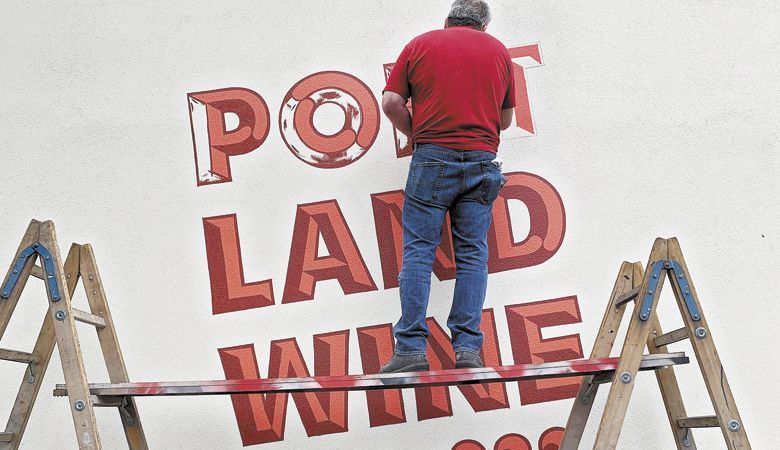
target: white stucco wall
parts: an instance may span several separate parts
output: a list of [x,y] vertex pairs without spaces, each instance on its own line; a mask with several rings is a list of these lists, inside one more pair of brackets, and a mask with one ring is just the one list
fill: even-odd
[[[350,328],[350,372],[362,372],[354,328],[397,320],[397,289],[383,290],[370,194],[402,188],[409,158],[396,159],[391,123],[383,118],[375,144],[358,162],[336,170],[316,169],[297,160],[284,146],[276,119],[284,95],[300,78],[324,70],[344,71],[360,79],[379,95],[384,82],[382,64],[392,62],[409,38],[442,24],[448,1],[216,2],[0,2],[0,263],[9,263],[30,218],[55,220],[63,253],[71,241],[94,245],[132,380],[224,379],[217,348],[254,342],[261,374],[266,374],[270,341],[296,336],[308,364],[313,368],[311,335]],[[502,305],[577,295],[584,322],[548,329],[549,336],[578,333],[588,353],[621,260],[645,261],[654,237],[679,237],[754,449],[780,448],[780,433],[773,424],[779,394],[776,283],[778,268],[778,6],[771,1],[648,2],[612,0],[596,2],[492,2],[494,19],[488,31],[510,47],[539,42],[544,65],[525,70],[536,134],[503,142],[500,152],[506,170],[531,172],[547,179],[559,192],[566,209],[566,232],[562,248],[548,261],[538,266],[491,274],[486,307],[495,308],[504,361],[512,361]],[[314,300],[213,316],[201,218],[237,213],[246,280],[274,279],[278,299],[284,283],[296,204],[336,198],[379,290],[345,297],[336,281],[319,282]],[[489,449],[502,434],[522,433],[535,443],[543,429],[564,425],[572,399],[521,407],[516,383],[507,385],[511,408],[475,414],[457,390],[452,388],[453,417],[417,422],[412,392],[405,392],[407,424],[369,428],[363,393],[350,393],[349,432],[308,438],[290,401],[284,440],[261,448],[383,449],[448,448],[462,439],[476,439]],[[233,182],[197,188],[186,93],[235,86],[255,90],[267,101],[271,117],[270,135],[260,149],[231,159]],[[227,397],[140,398],[139,409],[152,449],[242,449],[233,409]],[[619,446],[626,449],[671,449],[673,445],[653,376],[639,379]],[[50,397],[50,387],[63,380],[56,351],[21,448],[76,448],[66,400]],[[45,306],[43,285],[32,280],[0,347],[31,349]],[[678,371],[691,416],[712,413],[694,363]],[[0,419],[5,421],[24,368],[10,363],[0,363]],[[98,416],[105,448],[123,448],[125,440],[114,410],[100,410]],[[79,327],[92,381],[106,381],[95,336],[86,326]],[[445,322],[453,282],[435,280],[430,314]],[[717,429],[696,432],[699,448],[726,448]],[[667,330],[680,322],[669,291],[660,310]],[[520,234],[528,219],[518,207],[516,229]],[[593,419],[585,442],[592,442],[597,421]],[[606,395],[600,395],[595,411],[601,412]],[[675,346],[693,354],[688,343]]]

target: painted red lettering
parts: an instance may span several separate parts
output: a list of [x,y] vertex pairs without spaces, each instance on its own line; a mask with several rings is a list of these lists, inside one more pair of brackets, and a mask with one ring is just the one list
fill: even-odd
[[538,444],[538,450],[558,450],[560,447],[564,432],[564,428],[560,427],[552,427],[543,432],[539,439]]
[[[280,441],[284,439],[285,418],[288,398],[286,394],[240,394],[242,395],[230,395],[242,442],[244,446]],[[260,378],[254,347],[252,344],[218,349],[225,376],[227,380]]]
[[523,65],[513,62],[513,66],[515,82],[515,123],[518,128],[530,134],[535,134],[535,130],[531,110],[525,74],[525,68],[538,66],[542,64],[542,60],[538,43],[529,45],[508,48],[511,58],[524,58]]
[[[257,149],[267,138],[270,127],[270,117],[268,108],[262,97],[253,91],[243,88],[226,88],[216,90],[192,93],[188,93],[188,98],[198,186],[232,181],[229,158],[233,156],[245,154]],[[238,119],[238,126],[228,132],[225,117],[227,113],[235,114]]]
[[[489,256],[488,266],[491,273],[523,268],[540,264],[551,258],[561,246],[565,232],[565,212],[560,195],[548,181],[534,174],[523,172],[506,173],[508,179],[493,206],[493,220],[488,234]],[[530,226],[528,235],[518,243],[513,234],[508,204],[509,200],[519,200],[527,206],[529,212]]]
[[208,268],[210,279],[213,314],[217,314],[274,305],[272,279],[247,283],[244,281],[243,268],[236,215],[228,215],[203,218],[203,222]]
[[[578,334],[542,339],[541,328],[582,322],[576,295],[560,298],[529,303],[505,306],[514,364],[527,364],[569,360],[583,357],[583,353],[580,338]],[[576,397],[581,381],[579,377],[540,380],[520,381],[519,385],[522,405]]]
[[[321,168],[336,168],[348,165],[362,157],[372,145],[378,135],[379,127],[379,106],[370,88],[357,78],[347,73],[332,71],[326,71],[310,75],[301,80],[292,87],[283,100],[279,115],[279,124],[282,136],[289,150],[298,158],[310,165]],[[317,108],[325,104],[331,104],[340,107],[344,114],[344,124],[339,131],[331,135],[325,135],[317,130],[314,123],[314,114]]]
[[[379,373],[380,366],[391,358],[394,350],[394,342],[391,324],[386,324],[359,328],[357,332],[363,370],[367,374]],[[405,409],[400,389],[385,389],[373,391],[366,391],[370,427],[373,427],[406,422]]]
[[[349,294],[371,291],[377,289],[337,202],[333,199],[320,202],[298,205],[294,227],[287,274],[282,303],[313,300],[316,282],[329,279],[337,279],[344,293]],[[318,255],[319,240],[321,236],[331,255],[323,256]]]
[[[231,396],[242,441],[244,446],[283,440],[287,402],[287,394],[239,394]],[[314,436],[348,431],[348,399],[346,391],[294,393],[292,397],[308,436]],[[346,375],[348,370],[348,330],[314,336],[315,375],[320,376]],[[310,374],[295,338],[271,342],[269,378],[306,377]],[[254,346],[249,345],[218,349],[226,379],[243,379],[260,378]]]
[[[475,412],[492,410],[504,408],[508,408],[509,404],[505,385],[497,383],[489,384],[459,385],[459,389]],[[433,318],[427,318],[430,334],[428,340],[428,352],[431,369],[454,369],[455,363],[450,337]],[[501,366],[498,341],[493,310],[489,309],[483,311],[481,325],[483,331],[484,339],[482,354],[483,361],[487,367]]]
[[482,444],[474,440],[468,439],[460,441],[453,446],[452,450],[485,450],[485,448]]
[[514,433],[510,433],[503,436],[496,441],[494,448],[494,450],[533,450],[530,442],[525,436],[518,434]]

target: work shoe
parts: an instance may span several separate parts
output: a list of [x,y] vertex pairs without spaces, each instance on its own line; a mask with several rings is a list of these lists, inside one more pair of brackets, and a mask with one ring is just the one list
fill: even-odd
[[483,368],[484,366],[479,354],[473,352],[466,351],[456,352],[455,369],[468,368]]
[[429,371],[429,365],[425,354],[405,355],[400,355],[394,354],[389,362],[380,368],[380,374],[425,371]]

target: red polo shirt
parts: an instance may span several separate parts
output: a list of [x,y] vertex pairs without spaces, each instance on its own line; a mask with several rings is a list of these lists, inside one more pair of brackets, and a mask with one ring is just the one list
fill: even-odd
[[431,31],[416,37],[405,46],[393,68],[384,90],[395,92],[405,99],[412,98],[412,143],[432,143],[453,149],[497,151],[500,131],[500,110],[515,107],[515,84],[510,55],[504,45],[488,33],[468,27],[459,26]]

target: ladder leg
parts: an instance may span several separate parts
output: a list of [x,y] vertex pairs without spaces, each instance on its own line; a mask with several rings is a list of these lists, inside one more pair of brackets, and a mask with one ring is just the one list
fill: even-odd
[[[642,275],[634,276],[634,264],[623,262],[614,285],[612,293],[590,356],[591,359],[609,357],[626,307],[626,303],[616,306],[616,301],[620,296],[641,283]],[[582,383],[571,410],[560,446],[560,450],[576,450],[579,446],[599,385],[594,382],[594,375],[584,376]]]
[[[697,448],[693,435],[690,429],[681,428],[678,424],[678,419],[687,417],[685,407],[673,367],[668,367],[664,369],[655,370],[656,377],[676,444],[678,450],[696,450]],[[648,351],[652,354],[657,353],[668,353],[669,351],[666,345],[657,346],[655,342],[655,338],[664,335],[657,314],[653,314],[651,318],[651,332],[648,337],[647,342]],[[642,269],[641,264],[637,264],[635,269],[641,273]]]
[[[92,314],[102,317],[105,321],[106,326],[97,330],[98,337],[111,383],[126,383],[129,379],[103,286],[92,248],[89,244],[81,245],[80,270],[83,283]],[[141,422],[137,412],[135,401],[133,397],[127,397],[125,406],[121,406],[120,414],[129,448],[135,450],[147,450],[148,447]]]
[[[713,340],[712,334],[704,316],[686,264],[677,239],[672,237],[669,241],[669,259],[678,263],[681,270],[675,270],[670,277],[674,280],[671,284],[690,339],[721,429],[728,448],[732,450],[747,450],[751,449],[742,420],[739,413]],[[698,320],[693,317],[692,308],[698,315]],[[687,289],[683,289],[682,283],[687,284]]]
[[[654,271],[648,270],[645,274],[639,294],[636,300],[635,305],[628,328],[614,380],[611,387],[594,445],[594,450],[610,450],[616,448],[620,433],[623,424],[636,377],[637,372],[650,330],[650,320],[640,320],[639,315],[642,309],[645,293],[652,295],[653,300],[649,314],[649,318],[654,314],[660,292],[665,276],[665,271],[659,271],[656,288],[651,293],[647,291]],[[667,247],[666,240],[659,238],[655,240],[650,256],[648,268],[656,261],[667,259]]]
[[[0,443],[0,450],[17,450],[20,444],[33,407],[37,397],[55,346],[55,338],[51,315],[47,311],[36,342],[33,352],[40,359],[35,363],[31,363],[22,381],[6,427],[6,433],[11,433],[13,437],[9,443]],[[66,259],[64,270],[68,292],[72,295],[77,283],[79,267],[79,255],[78,248],[72,247]]]
[[[6,329],[30,274],[35,261],[35,254],[28,259],[21,272],[19,279],[13,292],[10,292],[8,298],[0,298],[0,340]],[[22,251],[31,245],[38,239],[40,227],[40,222],[33,220],[29,225],[21,241],[18,249],[5,277],[2,281],[3,284],[9,277],[14,268],[17,259]]]
[[80,449],[102,449],[93,408],[89,392],[83,360],[71,307],[69,293],[64,287],[64,275],[53,223],[49,220],[41,223],[40,243],[49,251],[54,264],[53,274],[43,273],[46,278],[54,276],[60,293],[57,299],[52,294],[51,289],[47,289],[47,294],[49,298],[49,312],[52,317],[58,348],[68,392],[69,403]]

